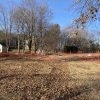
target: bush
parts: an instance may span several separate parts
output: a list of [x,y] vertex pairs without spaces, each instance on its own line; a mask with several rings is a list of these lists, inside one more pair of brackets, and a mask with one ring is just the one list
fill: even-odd
[[64,46],[64,52],[67,53],[71,53],[69,52],[73,53],[77,53],[78,52],[78,48],[75,46]]

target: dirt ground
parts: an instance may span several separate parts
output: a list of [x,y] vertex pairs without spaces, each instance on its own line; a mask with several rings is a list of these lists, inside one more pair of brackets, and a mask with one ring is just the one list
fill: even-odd
[[36,56],[10,57],[1,57],[0,60],[0,100],[100,100],[100,54],[66,54],[59,53],[59,54],[46,56],[44,55],[40,56]]

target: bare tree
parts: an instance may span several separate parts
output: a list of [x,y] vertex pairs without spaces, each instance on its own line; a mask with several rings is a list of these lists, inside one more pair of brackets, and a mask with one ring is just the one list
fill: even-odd
[[17,36],[18,40],[17,40],[18,42],[18,53],[20,53],[20,48],[23,48],[23,53],[25,49],[25,42],[27,39],[28,43],[29,51],[31,52],[34,48],[35,54],[38,49],[39,49],[43,50],[44,46],[44,39],[43,39],[45,34],[47,30],[47,28],[49,24],[50,12],[47,5],[38,5],[40,4],[35,1],[37,0],[23,0],[20,2],[21,3],[17,5],[11,9],[6,11],[5,10],[1,5],[1,7],[0,11],[1,23],[0,22],[3,31],[4,31],[6,39],[6,44],[9,49],[10,41],[10,39],[8,37],[8,33],[11,34],[12,32],[16,33],[18,37]]
[[44,41],[45,45],[44,45],[46,52],[47,50],[47,54],[49,52],[53,52],[53,53],[58,51],[59,47],[60,35],[61,32],[60,27],[58,24],[55,24],[50,27],[52,28],[49,28],[48,32],[45,34],[44,39],[45,43]]
[[68,27],[64,29],[64,38],[65,36],[64,42],[65,40],[64,45],[67,46],[74,46],[78,47],[79,50],[85,52],[83,51],[87,51],[85,50],[89,51],[90,43],[89,41],[91,40],[90,38],[90,34],[87,30],[79,29],[75,28],[77,27]]
[[39,6],[38,20],[38,31],[40,38],[40,47],[41,53],[44,49],[44,35],[45,35],[48,28],[48,27],[50,20],[52,14],[50,10],[49,10],[47,5],[44,4]]
[[35,0],[23,0],[21,5],[23,6],[21,6],[24,10],[24,15],[23,13],[24,19],[25,30],[26,29],[25,31],[27,35],[28,42],[29,50],[31,53],[33,40],[36,35],[35,36],[36,32],[35,34],[36,30],[37,16],[37,11],[36,13],[37,5],[37,4]]
[[21,27],[22,23],[21,24],[22,20],[22,16],[23,16],[21,12],[21,9],[20,8],[16,8],[14,14],[13,12],[13,16],[14,26],[16,31],[18,35],[18,53],[20,53],[20,38],[21,34],[20,36],[21,31],[22,27],[21,29],[22,25]]
[[8,52],[10,44],[11,36],[12,30],[13,16],[12,18],[13,9],[8,8],[10,9],[9,10],[5,10],[7,9],[2,5],[1,4],[0,13],[0,24],[2,29],[0,29],[4,32],[5,36],[6,44],[7,48],[7,52]]

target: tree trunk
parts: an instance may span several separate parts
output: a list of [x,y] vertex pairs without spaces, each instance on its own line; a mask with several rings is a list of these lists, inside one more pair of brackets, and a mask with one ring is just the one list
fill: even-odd
[[24,35],[23,42],[23,55],[25,51],[25,37]]
[[18,53],[20,53],[20,35],[18,35]]
[[32,49],[32,39],[29,39],[29,44],[28,42],[29,49],[30,53]]

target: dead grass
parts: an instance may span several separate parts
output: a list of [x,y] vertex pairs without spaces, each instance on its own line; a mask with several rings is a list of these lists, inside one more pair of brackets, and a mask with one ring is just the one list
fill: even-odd
[[[28,57],[19,59],[5,59],[0,61],[0,100],[100,100],[100,65],[99,61],[94,61],[96,62],[90,61],[86,62],[86,61],[77,60],[77,61],[74,59],[82,57],[87,59],[88,58],[91,56],[81,55],[75,55],[77,54],[71,55],[65,55],[59,54],[61,55],[40,56],[33,57],[29,58]],[[99,55],[94,55],[90,57],[99,57]],[[67,59],[73,59],[71,60],[65,60]]]
[[68,78],[67,73],[64,73],[63,70],[53,67],[53,63],[43,62],[33,61],[5,61],[7,62],[4,61],[0,62],[0,95],[3,97],[1,98],[5,98],[5,100],[24,100],[36,100],[44,98],[51,98],[51,100],[53,100],[59,97],[60,96],[60,92],[68,88],[66,88],[68,84]]
[[82,89],[86,92],[81,93],[81,95],[88,96],[89,100],[100,100],[100,69],[99,71],[100,67],[100,63],[94,62],[76,62],[78,63],[74,62],[69,62],[70,70],[70,74],[72,78],[72,79],[69,83],[70,87],[77,87],[75,86],[79,87],[83,86],[84,88]]

